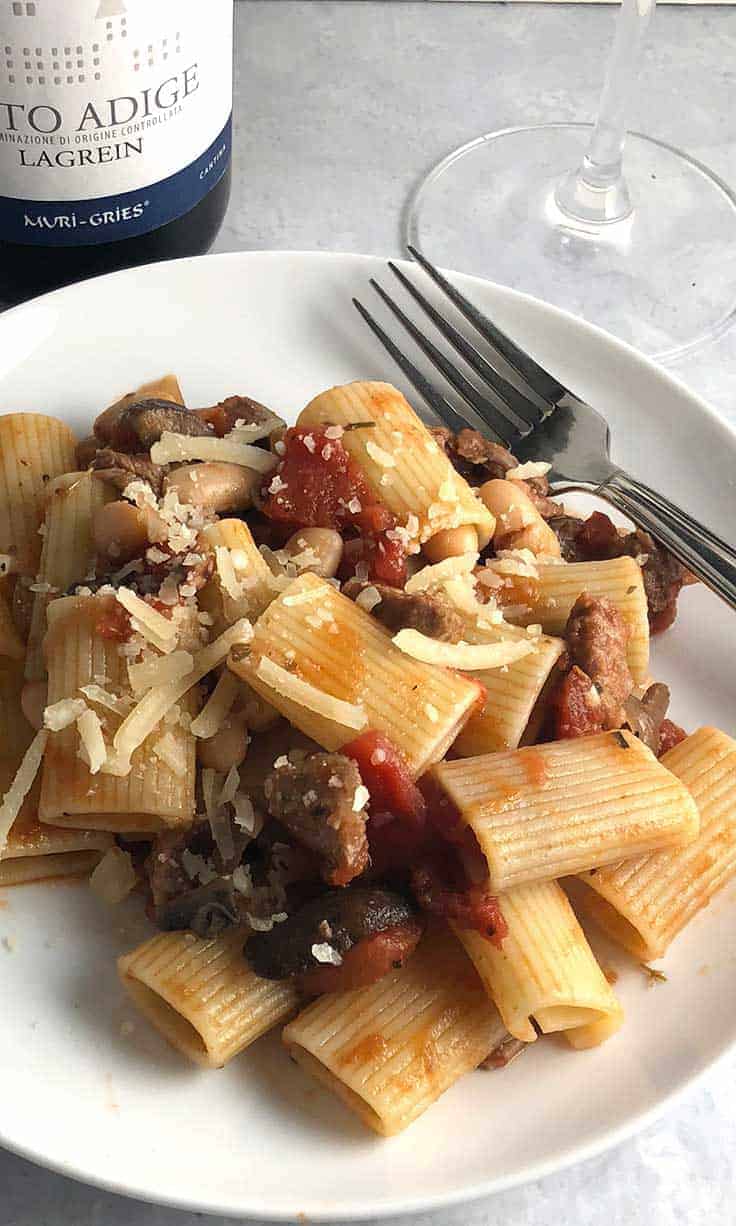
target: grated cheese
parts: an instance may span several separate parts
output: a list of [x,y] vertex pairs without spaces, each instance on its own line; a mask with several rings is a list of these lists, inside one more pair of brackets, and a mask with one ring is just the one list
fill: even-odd
[[359,812],[364,809],[370,798],[370,794],[368,788],[361,784],[356,789],[353,799],[352,808],[353,812]]
[[94,894],[108,905],[118,905],[135,887],[138,880],[130,854],[115,846],[108,849],[90,876],[89,883]]
[[382,598],[376,587],[371,585],[362,590],[358,595],[354,603],[369,613],[381,602]]
[[367,715],[362,707],[334,697],[282,668],[266,656],[262,656],[256,671],[258,677],[278,694],[340,725],[359,730],[367,725]]
[[479,556],[478,552],[470,552],[457,556],[449,557],[438,563],[425,566],[410,578],[407,582],[404,590],[410,595],[444,583],[447,579],[472,572],[478,562]]
[[187,436],[166,431],[161,434],[161,439],[152,446],[150,451],[151,459],[156,464],[195,460],[228,462],[237,464],[264,474],[271,472],[278,464],[277,458],[265,450],[243,443],[233,441],[227,438]]
[[0,805],[0,859],[4,853],[7,843],[7,837],[39,770],[48,739],[49,734],[47,730],[41,730],[36,735],[26,751],[14,778]]
[[251,624],[247,619],[240,619],[214,641],[201,649],[193,659],[191,671],[179,680],[157,686],[148,691],[124,720],[116,732],[113,743],[113,753],[109,756],[104,769],[108,773],[121,776],[129,774],[132,755],[165,715],[184,694],[225,659],[233,646],[249,642],[254,634]]
[[237,678],[227,669],[222,672],[213,691],[199,715],[192,722],[190,730],[194,736],[207,739],[213,737],[221,728],[234,703],[240,684]]
[[128,696],[117,696],[104,689],[100,684],[88,684],[80,687],[80,691],[90,702],[123,716],[129,711],[133,700]]
[[236,766],[232,766],[228,772],[221,789],[217,803],[221,806],[232,802],[239,789],[240,783],[240,775]]
[[247,444],[255,442],[267,437],[275,430],[284,427],[284,421],[275,414],[269,414],[265,421],[260,423],[247,423],[242,419],[237,420],[232,430],[224,435],[223,441],[228,441],[240,444]]
[[339,952],[326,942],[312,944],[311,949],[312,956],[319,963],[333,965],[338,967],[342,965],[343,959]]
[[154,656],[139,663],[128,663],[128,676],[133,692],[137,697],[155,686],[178,680],[191,670],[193,663],[193,656],[188,651],[178,650],[167,656]]
[[497,668],[517,661],[535,650],[534,644],[528,641],[506,642],[491,644],[446,643],[431,638],[413,629],[403,629],[393,636],[393,644],[406,654],[422,662],[443,666],[464,671],[476,671]]
[[177,629],[175,624],[156,610],[130,589],[121,586],[115,593],[117,600],[130,615],[133,629],[165,653],[174,649],[177,637]]
[[50,731],[58,732],[72,725],[87,709],[87,703],[82,699],[65,698],[47,706],[44,711],[43,718],[44,728]]
[[152,746],[153,753],[170,769],[173,774],[180,778],[185,776],[189,770],[189,758],[185,744],[170,731],[166,731]]
[[96,712],[86,708],[76,721],[81,743],[79,752],[79,756],[86,764],[93,775],[99,772],[106,759],[107,749],[104,738],[100,719]]
[[263,825],[263,820],[256,811],[250,797],[244,792],[237,792],[233,798],[234,821],[237,826],[244,830],[254,838],[258,835]]
[[391,468],[396,467],[396,461],[395,457],[370,439],[366,443],[366,451],[369,457],[382,468]]

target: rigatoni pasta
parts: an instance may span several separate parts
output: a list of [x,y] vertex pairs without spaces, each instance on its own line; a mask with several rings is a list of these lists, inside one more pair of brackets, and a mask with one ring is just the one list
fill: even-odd
[[22,575],[35,577],[41,550],[41,539],[39,535],[47,484],[54,478],[73,469],[75,465],[75,437],[65,423],[54,418],[32,413],[12,413],[0,418],[0,554],[10,558],[10,569]]
[[406,967],[390,973],[370,987],[323,997],[309,1006],[283,1031],[283,1040],[293,1058],[355,1111],[364,1123],[384,1137],[401,1132],[457,1080],[476,1067],[496,1046],[507,1032],[465,953],[451,934],[438,928],[427,934]]
[[736,873],[736,742],[720,731],[705,726],[664,755],[662,763],[682,782],[692,796],[700,815],[700,830],[696,839],[684,847],[658,850],[586,873],[579,879],[583,889],[573,889],[573,896],[587,914],[636,957],[645,961],[662,957],[676,935]]
[[287,1019],[297,1008],[299,996],[293,985],[260,979],[248,968],[242,956],[245,933],[237,932],[209,940],[200,939],[191,932],[169,932],[158,934],[119,960],[118,967],[122,984],[138,1007],[170,1044],[195,1063],[211,1068],[220,1068],[272,1027]]
[[548,880],[623,859],[629,855],[659,847],[682,847],[693,841],[699,830],[699,814],[687,788],[629,731],[616,731],[462,760],[443,762],[432,769],[433,777],[456,808],[463,822],[471,827],[486,858],[493,890],[501,891],[533,880]]
[[109,485],[88,471],[62,475],[49,483],[46,494],[43,543],[26,656],[25,678],[29,681],[42,680],[46,675],[46,666],[43,658],[42,643],[46,628],[46,608],[49,600],[66,593],[72,584],[94,574],[96,562],[95,550],[92,538],[92,525],[96,511],[113,497],[113,491]]
[[[328,749],[338,749],[364,728],[375,728],[391,738],[402,753],[415,776],[445,753],[483,694],[477,682],[412,659],[393,646],[389,634],[360,607],[345,597],[326,581],[307,574],[292,582],[257,621],[253,640],[242,659],[230,658],[230,667],[303,732]],[[300,695],[298,688],[288,688],[289,676],[331,699],[321,712],[314,707],[314,694]],[[275,665],[279,673],[269,670],[268,665]]]
[[[44,763],[39,815],[41,821],[55,825],[97,829],[128,833],[140,833],[191,824],[194,815],[195,743],[187,723],[192,709],[184,705],[165,730],[155,731],[135,753],[131,770],[125,776],[114,776],[99,768],[92,774],[84,758],[76,716],[69,725],[51,733]],[[120,654],[120,608],[113,596],[79,596],[53,602],[49,607],[53,615],[44,644],[49,672],[48,707],[70,700],[91,708],[109,732],[120,724],[120,712],[133,707],[126,656]],[[167,760],[156,752],[157,741],[166,734],[172,747]]]
[[618,608],[628,629],[627,656],[632,675],[637,683],[643,683],[649,674],[649,630],[646,595],[639,564],[632,557],[619,557],[606,561],[537,564],[537,577],[519,579],[517,587],[518,602],[508,612],[509,620],[524,625],[539,623],[546,634],[561,635],[573,606],[582,593],[609,600]]
[[568,1032],[619,1017],[622,1009],[596,960],[565,893],[555,880],[517,886],[499,895],[499,904],[507,930],[500,947],[476,931],[455,927],[456,932],[510,1033],[525,1042],[533,1042],[537,1036],[536,1025],[542,1033]]
[[335,426],[350,427],[366,422],[373,423],[370,429],[349,429],[340,437],[344,447],[359,466],[374,493],[397,517],[413,539],[423,544],[438,533],[464,525],[476,527],[478,545],[485,546],[492,535],[494,523],[491,514],[451,464],[445,454],[403,396],[388,383],[357,382],[333,388],[314,398],[299,415],[299,427]]

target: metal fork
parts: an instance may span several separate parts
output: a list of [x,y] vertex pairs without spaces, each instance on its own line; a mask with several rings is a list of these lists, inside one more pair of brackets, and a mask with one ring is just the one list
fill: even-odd
[[[669,549],[684,565],[732,607],[736,609],[736,550],[667,498],[610,462],[610,431],[602,415],[560,383],[479,310],[419,252],[409,246],[410,254],[467,320],[478,337],[478,342],[468,339],[426,297],[398,266],[391,261],[387,266],[438,331],[477,376],[474,382],[424,333],[374,278],[370,283],[406,331],[473,413],[466,416],[420,371],[358,299],[352,299],[359,313],[434,413],[453,431],[478,425],[472,418],[474,414],[495,439],[514,452],[521,462],[534,459],[550,463],[549,481],[555,494],[579,489],[602,497]],[[497,366],[514,371],[514,383],[501,374]],[[483,342],[487,357],[477,345]]]

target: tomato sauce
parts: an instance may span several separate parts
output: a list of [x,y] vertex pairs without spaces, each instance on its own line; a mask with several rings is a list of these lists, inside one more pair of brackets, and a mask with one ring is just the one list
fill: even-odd
[[129,614],[115,599],[106,603],[106,608],[97,620],[95,627],[96,634],[104,639],[120,643],[128,641],[132,633],[132,627]]
[[574,738],[580,736],[601,731],[603,727],[602,706],[591,701],[592,682],[585,672],[575,666],[562,679],[555,689],[550,701],[552,722],[551,739],[557,740]]
[[268,478],[263,490],[263,513],[273,521],[297,527],[325,527],[357,533],[357,542],[347,540],[342,579],[354,573],[359,562],[367,564],[368,578],[398,586],[403,584],[406,576],[406,554],[401,542],[387,535],[397,526],[397,519],[386,506],[375,498],[361,470],[338,439],[327,437],[326,428],[295,427],[286,431],[284,438],[285,452],[276,473]]

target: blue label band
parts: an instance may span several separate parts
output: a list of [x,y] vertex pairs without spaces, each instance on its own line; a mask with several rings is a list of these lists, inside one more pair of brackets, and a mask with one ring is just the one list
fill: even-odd
[[137,236],[154,230],[187,213],[213,189],[225,173],[231,157],[233,119],[229,118],[221,132],[208,148],[191,164],[168,178],[139,190],[80,202],[66,201],[42,201],[30,202],[0,195],[0,240],[20,244],[50,246],[75,246],[105,243]]

